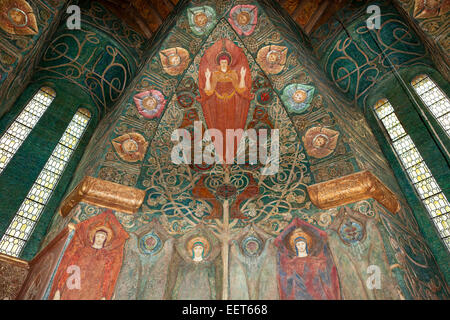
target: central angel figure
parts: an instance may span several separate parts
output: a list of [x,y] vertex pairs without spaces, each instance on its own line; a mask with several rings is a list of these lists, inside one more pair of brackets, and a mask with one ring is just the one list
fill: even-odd
[[[230,163],[235,157],[238,145],[243,133],[236,130],[245,128],[250,102],[254,96],[251,93],[251,86],[252,82],[247,59],[242,49],[237,46],[231,41],[227,39],[221,39],[207,49],[201,60],[199,68],[199,75],[200,101],[206,123],[209,129],[216,129],[221,132],[225,143],[221,144],[214,142],[216,153],[223,162]],[[227,129],[231,129],[233,134],[232,139],[226,139]],[[235,137],[235,141],[231,141]]]

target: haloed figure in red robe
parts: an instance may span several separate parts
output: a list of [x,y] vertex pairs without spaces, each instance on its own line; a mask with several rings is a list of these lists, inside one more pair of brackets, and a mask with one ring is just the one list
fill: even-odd
[[278,257],[278,279],[280,296],[282,300],[341,300],[339,280],[335,264],[327,243],[327,234],[323,231],[298,218],[294,218],[290,225],[279,235],[275,241],[275,245],[279,248]]
[[116,280],[121,267],[123,254],[123,247],[128,235],[122,228],[120,224],[109,210],[104,213],[82,222],[76,226],[75,234],[65,253],[57,272],[51,293],[50,298],[56,300],[107,300],[111,299],[113,294]]
[[226,144],[226,129],[244,129],[247,118],[250,102],[253,97],[250,91],[252,82],[248,62],[242,49],[238,47],[228,39],[223,39],[218,41],[207,50],[201,60],[199,70],[199,84],[201,96],[200,100],[208,129],[217,129],[222,133],[223,137],[224,147],[217,143],[214,143],[216,152],[220,159],[229,163],[235,157],[238,144],[241,137],[237,134],[237,139],[234,143],[234,147]]

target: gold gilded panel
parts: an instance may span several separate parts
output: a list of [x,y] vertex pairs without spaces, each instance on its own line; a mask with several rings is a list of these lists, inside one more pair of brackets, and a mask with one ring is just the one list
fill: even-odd
[[107,208],[126,213],[133,214],[137,212],[143,202],[145,195],[145,191],[115,183],[88,176],[86,176],[62,203],[60,213],[63,217],[67,216],[72,209],[80,202],[84,202],[89,204]]
[[348,204],[367,199],[372,198],[376,200],[392,213],[397,213],[400,209],[400,203],[394,193],[389,189],[374,175],[369,170],[356,173],[306,187],[311,200],[314,205],[321,209],[328,209],[343,205]]

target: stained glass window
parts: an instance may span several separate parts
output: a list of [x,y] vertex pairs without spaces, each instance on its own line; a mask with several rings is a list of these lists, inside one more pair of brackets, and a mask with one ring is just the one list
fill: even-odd
[[40,217],[58,182],[89,122],[90,118],[90,114],[88,110],[84,109],[79,109],[69,124],[64,133],[32,187],[9,226],[6,232],[0,241],[0,252],[12,256],[18,257],[22,251],[34,228]]
[[391,139],[392,145],[398,156],[404,169],[408,175],[413,185],[429,214],[446,246],[450,251],[450,204],[437,183],[409,135],[405,131],[402,125],[399,121],[392,106],[387,99],[382,99],[374,107],[377,116],[384,126]]
[[414,79],[411,83],[416,92],[420,97],[423,102],[428,108],[433,115],[449,136],[450,136],[450,102],[448,98],[434,82],[426,75],[420,75]]
[[34,96],[21,113],[17,117],[0,139],[0,174],[5,169],[9,162],[47,109],[54,99],[56,95],[53,89],[46,87],[42,87]]

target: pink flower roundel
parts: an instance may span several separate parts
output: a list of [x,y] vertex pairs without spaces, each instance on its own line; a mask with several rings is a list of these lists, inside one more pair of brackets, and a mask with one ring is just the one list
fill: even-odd
[[166,104],[166,100],[161,92],[157,90],[150,90],[138,94],[134,96],[134,101],[139,112],[144,118],[151,119],[159,117],[162,113]]
[[230,14],[229,21],[235,30],[239,35],[243,35],[248,36],[254,32],[257,23],[257,19],[258,11],[256,6],[252,5],[237,5],[231,9]]

